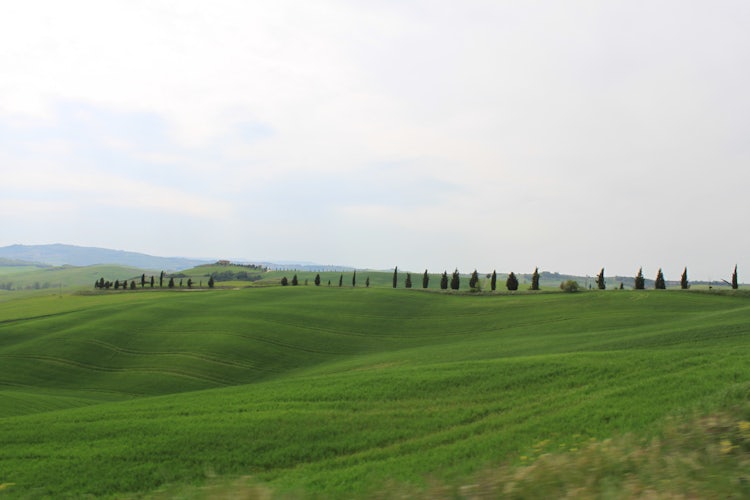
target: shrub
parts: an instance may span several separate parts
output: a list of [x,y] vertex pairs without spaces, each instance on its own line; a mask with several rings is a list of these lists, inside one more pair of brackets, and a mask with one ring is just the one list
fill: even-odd
[[510,291],[514,291],[518,290],[519,282],[516,276],[512,271],[508,276],[507,280],[506,281],[506,288]]
[[572,280],[568,280],[566,281],[561,283],[559,288],[565,292],[572,293],[579,291],[579,285],[576,281]]

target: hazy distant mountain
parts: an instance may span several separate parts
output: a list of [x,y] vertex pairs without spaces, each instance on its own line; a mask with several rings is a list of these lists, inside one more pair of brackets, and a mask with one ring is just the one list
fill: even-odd
[[52,244],[48,245],[13,245],[0,248],[0,258],[59,266],[63,265],[86,266],[98,264],[115,264],[134,267],[141,269],[162,270],[169,271],[186,269],[210,262],[211,261],[176,257],[158,257],[140,253],[92,247],[87,247],[59,244]]

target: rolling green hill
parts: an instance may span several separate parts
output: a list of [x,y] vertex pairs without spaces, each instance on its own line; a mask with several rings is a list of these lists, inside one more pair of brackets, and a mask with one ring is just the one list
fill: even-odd
[[48,267],[0,267],[0,289],[23,290],[34,290],[68,288],[93,288],[94,282],[103,277],[109,281],[139,279],[144,271],[137,268],[114,265],[94,265],[82,267],[72,266]]
[[480,471],[506,464],[523,464],[560,451],[570,452],[627,432],[650,438],[661,430],[667,417],[697,409],[711,410],[747,397],[750,378],[750,300],[744,295],[666,291],[492,295],[425,293],[421,291],[303,286],[203,291],[184,290],[27,297],[0,302],[0,493],[27,497],[158,495],[178,494],[219,476],[230,483],[248,475],[250,483],[294,496],[346,497],[371,494],[384,488],[427,488],[434,477],[458,488]]

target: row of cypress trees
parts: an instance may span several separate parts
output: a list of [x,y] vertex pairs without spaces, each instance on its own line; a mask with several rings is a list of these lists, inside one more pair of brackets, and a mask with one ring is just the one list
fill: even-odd
[[[290,282],[286,276],[282,277],[280,282],[282,286],[287,286],[291,284],[293,286],[299,286],[299,280],[296,274],[295,274]],[[317,274],[314,280],[315,286],[321,286],[321,279],[320,274]],[[356,285],[356,269],[353,274],[352,281],[352,286],[355,287]],[[341,274],[338,282],[338,286],[341,287],[343,286],[343,274]],[[369,287],[370,283],[370,279],[368,275],[365,282],[365,286]],[[330,288],[331,282],[329,279],[328,284]],[[308,285],[307,280],[306,279],[304,285]]]
[[[440,288],[444,290],[448,289],[457,290],[460,288],[460,274],[456,268],[449,279],[447,271],[442,274],[440,282]],[[517,290],[520,282],[512,271],[506,281],[506,287],[510,290]],[[285,276],[281,278],[281,286],[287,286],[291,285],[295,286],[299,285],[298,275],[294,274],[291,281]],[[475,269],[469,280],[469,285],[472,290],[478,290],[479,278],[478,273]],[[539,276],[538,269],[535,269],[532,279],[532,290],[539,290]],[[405,277],[404,284],[405,288],[412,288],[414,285],[412,274],[407,272]],[[425,270],[422,279],[422,288],[429,288],[430,278],[428,270]],[[394,270],[392,285],[394,289],[398,287],[399,277],[398,268],[397,266]],[[494,270],[491,276],[491,289],[495,291],[497,282],[497,274]],[[315,286],[320,286],[321,282],[320,274],[317,274],[314,280]],[[352,276],[352,287],[356,286],[357,281],[355,269]],[[343,287],[343,274],[341,274],[338,281],[338,286]],[[365,286],[369,288],[370,282],[369,275],[365,281]],[[330,279],[327,286],[331,286]]]
[[[634,288],[637,290],[645,289],[645,279],[641,268],[640,267],[634,279]],[[666,289],[666,281],[661,268],[659,268],[654,283],[654,289]],[[730,285],[732,289],[738,289],[738,282],[737,265],[735,265],[730,282],[723,280]],[[685,267],[681,276],[680,285],[681,289],[688,289],[690,285],[688,278],[687,268]],[[606,288],[604,273],[604,269],[603,267],[597,277],[597,287],[602,290]],[[620,288],[623,288],[623,284],[620,282]]]
[[[137,289],[136,280],[131,280],[129,284],[127,280],[110,282],[101,277],[99,280],[95,281],[95,288],[100,289],[108,289],[113,288],[116,290],[121,289],[125,290],[128,289],[133,290]],[[147,283],[151,286],[148,286],[153,289],[155,285],[155,277],[152,275],[148,281],[146,278],[145,272],[140,279],[140,287],[144,289]],[[173,288],[177,287],[174,277],[170,277],[167,286],[169,288]],[[159,277],[159,288],[163,288],[165,275],[163,270]],[[209,277],[208,284],[209,288],[214,288],[214,281],[213,277]],[[188,278],[187,283],[187,287],[192,288],[194,284],[193,278]],[[183,280],[179,279],[179,287],[183,288]],[[202,282],[198,285],[202,287]]]
[[[453,290],[460,290],[460,274],[456,268],[449,279],[447,270],[441,275],[440,284],[440,289],[445,290],[449,288]],[[519,283],[517,276],[512,271],[507,277],[505,285],[510,292],[518,289]],[[645,289],[645,280],[641,267],[634,279],[634,289],[639,290]],[[654,284],[655,289],[666,289],[666,282],[661,268],[659,268]],[[532,275],[530,290],[540,290],[540,276],[537,266]],[[477,270],[474,270],[469,279],[469,288],[477,291],[480,279]],[[598,289],[602,290],[606,289],[604,269],[603,267],[596,277],[596,284]],[[688,289],[690,285],[688,279],[686,266],[681,276],[680,285],[682,289]],[[732,274],[731,282],[726,282],[734,289],[738,289],[737,265]],[[493,270],[492,274],[487,276],[490,280],[490,287],[493,292],[497,287],[497,273]],[[430,277],[427,269],[422,276],[422,289],[429,289]],[[392,287],[397,289],[399,281],[399,271],[397,265],[393,271]],[[405,288],[413,288],[412,274],[407,271],[404,282]],[[314,282],[317,287],[321,284],[320,274],[316,274]],[[356,286],[356,269],[352,277],[352,286]],[[290,284],[285,276],[280,283],[285,286]],[[339,287],[343,286],[343,274],[341,274],[338,283]],[[292,285],[298,285],[297,275],[293,276]],[[368,275],[365,284],[367,288],[370,284],[370,279]],[[623,282],[619,284],[619,289],[624,288]],[[331,286],[330,279],[327,285]]]
[[[449,279],[447,270],[441,275],[440,284],[440,289],[445,290],[449,288],[453,290],[460,290],[460,276],[459,272],[456,268]],[[507,289],[513,291],[518,289],[519,282],[515,274],[512,272],[507,276],[506,285]],[[474,270],[469,279],[469,287],[473,290],[478,290],[480,279],[477,270]],[[532,277],[532,290],[539,290],[539,272],[536,268]],[[487,276],[490,278],[491,291],[495,291],[497,286],[497,273],[493,270],[492,274]],[[425,270],[422,279],[422,288],[427,289],[429,286],[430,277],[427,269]],[[395,267],[392,282],[392,287],[397,289],[398,283],[398,267]],[[412,288],[412,284],[411,273],[406,273],[405,288]]]

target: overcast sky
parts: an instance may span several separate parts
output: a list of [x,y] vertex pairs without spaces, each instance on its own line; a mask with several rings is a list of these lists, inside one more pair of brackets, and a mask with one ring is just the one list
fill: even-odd
[[360,267],[498,272],[543,270],[582,274],[633,275],[641,265],[649,279],[662,267],[668,279],[678,279],[684,265],[693,279],[728,279],[737,263],[741,282],[750,277],[750,1],[709,1],[368,1],[42,1],[4,2],[0,14],[0,245],[57,243],[98,246],[169,256],[309,261]]

